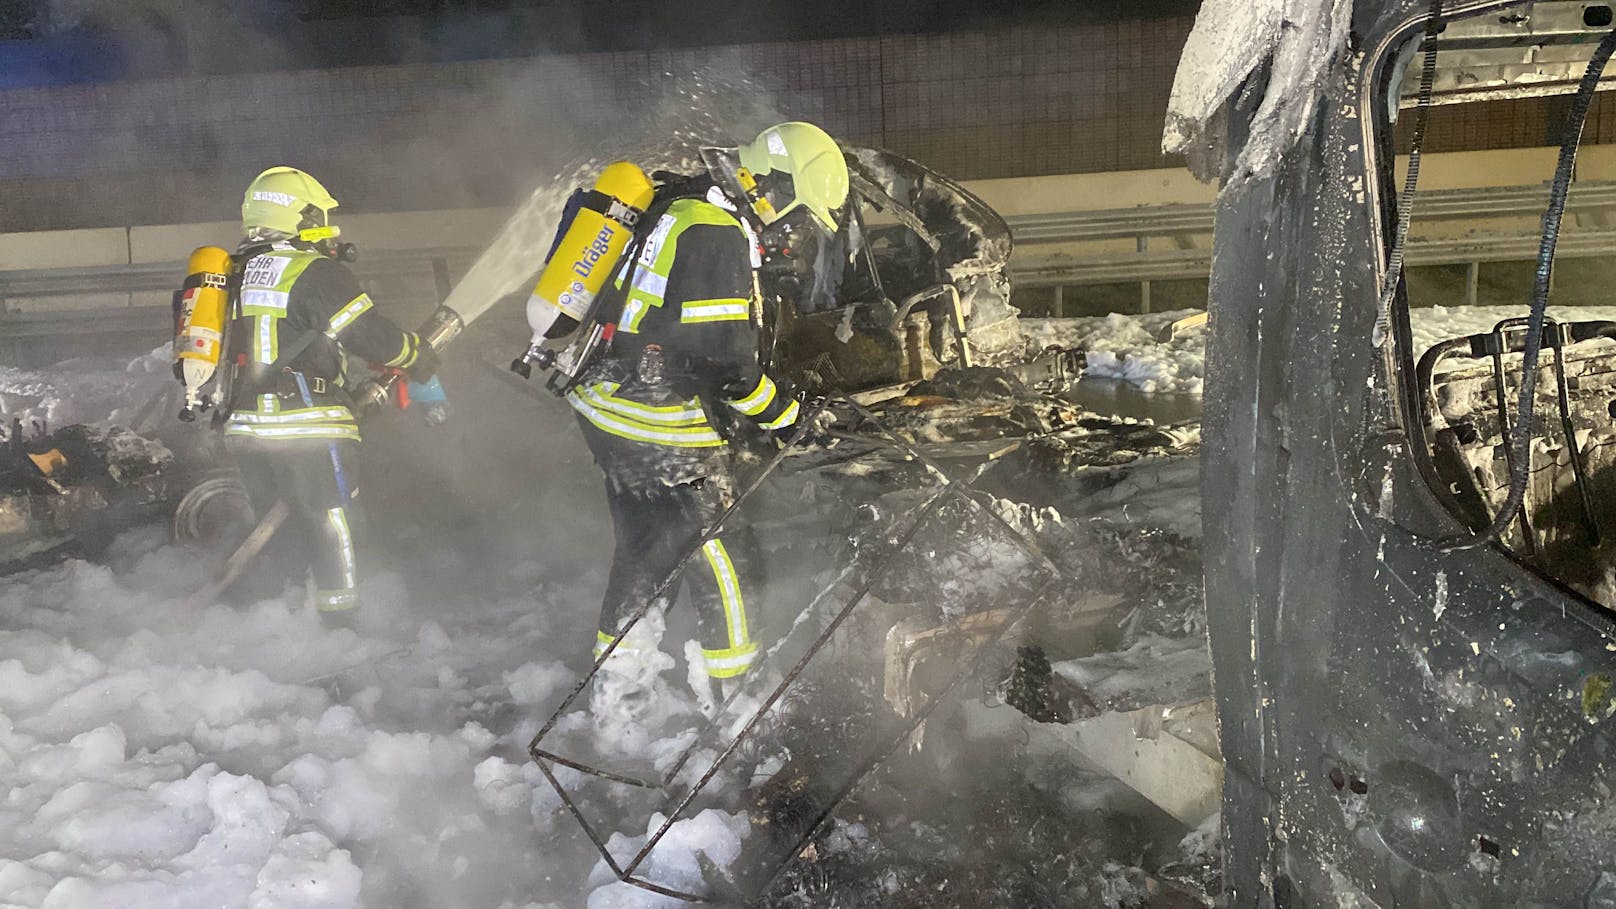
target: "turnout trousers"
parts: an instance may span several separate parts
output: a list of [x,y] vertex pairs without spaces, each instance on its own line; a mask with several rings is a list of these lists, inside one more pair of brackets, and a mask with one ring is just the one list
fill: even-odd
[[358,454],[358,443],[350,440],[296,439],[268,440],[227,436],[227,445],[236,459],[255,510],[260,517],[267,513],[278,499],[284,499],[289,508],[288,523],[279,536],[286,537],[289,530],[303,541],[303,554],[311,566],[316,588],[315,603],[318,610],[329,617],[351,613],[358,605],[355,536],[357,509],[353,470]]
[[730,528],[702,545],[681,566],[681,560],[732,502],[734,494],[727,453],[710,448],[699,454],[617,438],[580,419],[583,431],[604,473],[608,508],[614,525],[615,548],[597,636],[596,653],[610,643],[662,582],[679,567],[683,570],[662,596],[671,603],[684,584],[697,614],[704,669],[711,678],[730,678],[745,674],[757,656],[757,648],[747,611],[753,607],[762,563],[754,534],[735,517]]

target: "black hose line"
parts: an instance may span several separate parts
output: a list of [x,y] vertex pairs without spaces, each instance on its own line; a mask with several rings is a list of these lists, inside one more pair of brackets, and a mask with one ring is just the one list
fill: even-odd
[[1372,342],[1378,349],[1390,339],[1392,302],[1401,283],[1408,235],[1421,166],[1423,141],[1427,127],[1436,70],[1438,36],[1446,26],[1442,16],[1442,0],[1431,0],[1421,45],[1422,63],[1403,192],[1397,197],[1398,204],[1392,245],[1381,286],[1372,338]]
[[[1603,38],[1593,53],[1574,97],[1544,218],[1527,330],[1524,343],[1517,415],[1508,440],[1511,462],[1510,488],[1506,500],[1486,529],[1471,538],[1447,541],[1442,548],[1449,551],[1480,547],[1500,539],[1523,506],[1531,469],[1530,460],[1538,362],[1556,245],[1584,123],[1603,70],[1616,48],[1616,29]],[[1505,407],[1502,398],[1497,406]]]

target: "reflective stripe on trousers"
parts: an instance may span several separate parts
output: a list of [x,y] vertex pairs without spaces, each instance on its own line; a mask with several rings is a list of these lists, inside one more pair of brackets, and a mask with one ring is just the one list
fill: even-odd
[[688,583],[691,605],[696,608],[704,667],[713,678],[742,675],[756,658],[757,644],[751,633],[748,605],[756,609],[756,598],[745,595],[754,586],[762,561],[750,529],[740,523],[702,546],[682,567],[678,565],[680,557],[692,552],[702,535],[729,503],[728,484],[712,477],[701,482],[627,487],[608,482],[607,497],[616,536],[616,547],[595,644],[602,649],[628,620],[645,605],[654,589],[678,566],[683,569],[663,595],[675,599],[682,583]]
[[281,577],[302,575],[306,568],[313,568],[316,607],[324,611],[351,609],[357,605],[358,534],[355,529],[357,501],[343,502],[336,480],[328,446],[336,444],[346,465],[357,463],[357,443],[350,440],[259,439],[241,435],[229,435],[226,442],[240,469],[255,510],[262,516],[280,499],[289,507],[289,526],[276,536],[285,544],[302,543],[277,553],[284,556],[299,554],[308,560],[298,564],[278,564],[272,559],[265,566]]

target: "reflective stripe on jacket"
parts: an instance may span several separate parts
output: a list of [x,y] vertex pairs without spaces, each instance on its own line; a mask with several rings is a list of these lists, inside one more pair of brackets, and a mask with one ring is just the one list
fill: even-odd
[[[754,241],[733,213],[708,200],[688,198],[673,201],[652,227],[636,259],[626,264],[617,280],[630,282],[610,352],[611,366],[596,368],[568,396],[569,402],[591,425],[615,436],[653,445],[689,448],[724,446],[727,441],[708,420],[710,405],[723,404],[767,430],[791,426],[798,410],[788,384],[775,382],[758,365],[758,325],[754,317]],[[640,358],[654,345],[666,366],[664,377],[651,386],[637,381]]]
[[[282,243],[250,259],[243,268],[232,354],[244,358],[257,386],[244,389],[226,426],[226,434],[264,439],[360,439],[357,423],[339,391],[346,379],[346,349],[368,361],[406,369],[416,360],[420,345],[418,337],[399,328],[375,309],[375,304],[346,267],[316,251]],[[269,368],[311,331],[319,334],[284,366],[299,372],[311,387],[309,402],[298,395],[279,397],[272,391],[286,392]]]

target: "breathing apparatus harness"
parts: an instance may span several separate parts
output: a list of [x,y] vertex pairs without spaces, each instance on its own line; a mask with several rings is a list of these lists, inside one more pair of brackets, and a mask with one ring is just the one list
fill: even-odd
[[[358,259],[356,244],[328,242],[340,234],[338,227],[326,225],[300,230],[295,239],[249,239],[231,257],[231,269],[227,285],[229,317],[225,321],[223,345],[227,359],[221,370],[219,403],[212,416],[212,426],[221,428],[233,414],[241,393],[240,384],[241,373],[248,368],[246,352],[231,349],[232,327],[241,316],[240,299],[246,263],[285,244],[299,250],[315,252],[327,258],[350,263]],[[283,350],[273,362],[259,372],[260,383],[274,383],[274,387],[256,389],[249,393],[280,393],[279,377],[287,373],[288,392],[295,390],[298,396],[308,398],[309,383],[302,373],[290,370],[290,365],[324,334],[322,330],[310,329],[305,331]],[[324,392],[324,380],[315,382],[316,393]],[[310,399],[305,401],[305,406],[313,406]]]
[[[601,292],[594,297],[580,320],[561,314],[545,336],[551,340],[575,335],[573,342],[559,354],[544,348],[512,363],[511,370],[525,377],[531,374],[531,364],[546,370],[562,361],[569,365],[552,373],[545,386],[558,396],[564,396],[575,388],[601,357],[610,354],[618,320],[629,292],[642,265],[641,254],[655,226],[673,203],[682,199],[703,198],[714,182],[704,174],[695,176],[656,171],[650,176],[657,185],[653,201],[638,218],[631,238],[618,260],[618,280],[609,280]],[[567,232],[578,209],[590,203],[589,195],[597,190],[579,190],[569,199],[551,249],[551,256]],[[652,345],[647,348],[660,363],[645,362],[639,372],[660,371],[659,381],[671,371],[687,371],[691,364],[670,362],[659,346]]]

